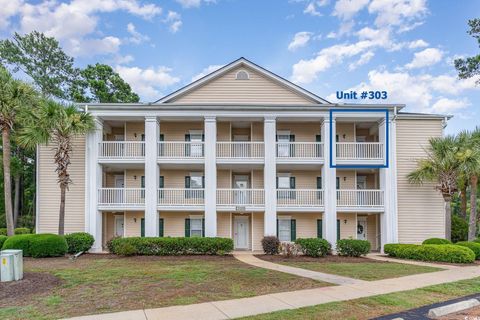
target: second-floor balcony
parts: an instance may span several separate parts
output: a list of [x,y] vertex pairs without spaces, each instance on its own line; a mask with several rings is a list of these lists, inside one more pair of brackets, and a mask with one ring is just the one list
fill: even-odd
[[204,207],[204,202],[205,194],[204,189],[186,188],[159,188],[157,195],[157,203],[159,209],[168,210],[175,210],[188,209],[193,210],[197,209],[202,210]]
[[227,210],[235,210],[240,211],[244,210],[249,211],[256,211],[263,210],[265,201],[264,198],[264,189],[217,189],[217,208]]
[[318,210],[324,207],[324,191],[317,189],[277,189],[277,209],[280,211],[292,211],[299,210],[303,211],[308,210]]
[[353,163],[366,164],[370,163],[375,164],[383,164],[384,160],[384,144],[380,142],[336,142],[335,146],[336,154],[336,164]]
[[303,161],[307,161],[312,160],[317,161],[323,159],[324,156],[323,143],[319,142],[277,142],[276,147],[276,152],[277,162]]
[[348,190],[346,189],[337,190],[337,211],[383,211],[384,207],[384,194],[383,190],[375,189],[361,189],[363,190],[355,189]]
[[197,161],[203,161],[204,157],[204,142],[197,141],[193,142],[189,141],[163,141],[159,142],[158,141],[157,152],[159,162],[168,161],[177,161],[188,160],[196,162]]
[[264,142],[238,141],[229,141],[227,142],[217,142],[216,147],[216,153],[217,161],[222,162],[263,162],[264,158]]
[[145,188],[100,188],[98,191],[98,207],[102,209],[120,210],[129,208],[134,209],[139,208],[143,208],[145,204]]
[[110,161],[114,162],[119,161],[143,161],[145,157],[145,143],[142,141],[103,141],[99,143],[99,154],[98,156],[100,161],[108,162]]

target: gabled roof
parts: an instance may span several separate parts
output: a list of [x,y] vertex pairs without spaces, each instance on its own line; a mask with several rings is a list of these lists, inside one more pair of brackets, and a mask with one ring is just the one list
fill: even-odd
[[297,85],[260,66],[243,57],[238,59],[211,73],[173,92],[152,103],[157,104],[166,103],[170,102],[176,98],[196,89],[215,79],[217,79],[232,70],[238,67],[243,66],[251,68],[268,78],[276,82],[294,92],[308,99],[320,104],[330,104],[328,101]]

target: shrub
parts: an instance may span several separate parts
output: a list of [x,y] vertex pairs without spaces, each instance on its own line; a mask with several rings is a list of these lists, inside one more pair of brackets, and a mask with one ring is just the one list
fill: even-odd
[[428,244],[424,245],[404,244],[387,244],[384,246],[384,250],[389,256],[407,259],[426,261],[446,262],[455,263],[472,263],[475,259],[475,253],[470,249],[466,247],[448,244],[442,245],[434,245]]
[[0,235],[0,248],[1,250],[4,243],[7,239],[9,237],[2,235]]
[[430,238],[423,241],[422,244],[440,245],[447,244],[452,244],[452,242],[446,239],[440,238]]
[[31,234],[31,230],[28,228],[15,228],[14,231],[15,235],[24,234]]
[[65,235],[64,237],[67,243],[68,247],[68,253],[73,254],[75,254],[81,252],[87,252],[92,246],[94,242],[94,237],[88,233],[82,232],[76,232],[78,233],[73,233]]
[[19,249],[23,250],[23,256],[38,258],[45,257],[63,256],[66,253],[68,248],[65,239],[60,236],[52,234],[25,234],[23,235],[17,235],[10,237],[4,242],[3,249]]
[[279,253],[280,242],[278,238],[275,236],[265,236],[262,240],[262,247],[265,254],[267,254],[274,255]]
[[370,246],[371,248],[370,242],[366,240],[348,239],[337,240],[337,251],[339,255],[343,256],[358,257],[362,255],[365,255],[370,252]]
[[466,247],[471,249],[475,254],[475,258],[476,260],[480,260],[480,243],[474,242],[461,241],[454,244],[456,245]]
[[464,219],[458,216],[454,215],[452,216],[452,220],[451,227],[452,225],[451,234],[451,241],[455,243],[461,241],[466,241],[468,238],[468,222]]
[[118,238],[121,238],[119,237],[113,237],[113,238],[107,241],[106,245],[107,249],[110,253],[114,253],[113,250],[114,250],[113,246],[114,242],[113,241]]
[[7,228],[0,228],[0,235],[7,236]]
[[281,254],[282,254],[289,258],[294,256],[298,256],[298,255],[300,251],[300,247],[298,244],[289,242],[282,242],[280,246]]
[[228,238],[220,238],[180,237],[176,238],[164,237],[131,237],[127,238],[114,238],[107,245],[111,253],[122,255],[185,255],[190,254],[213,255],[221,255],[233,251],[233,240]]
[[314,238],[299,238],[294,242],[299,245],[304,255],[314,257],[322,257],[327,255],[331,250],[331,245],[328,241],[324,239]]

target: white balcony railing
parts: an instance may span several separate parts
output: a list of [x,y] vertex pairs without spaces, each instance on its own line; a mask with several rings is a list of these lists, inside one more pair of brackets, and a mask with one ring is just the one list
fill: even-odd
[[277,158],[283,158],[281,159],[290,158],[313,159],[323,158],[323,143],[317,142],[277,142],[276,150],[276,154]]
[[384,194],[383,190],[337,190],[337,207],[382,207],[384,204]]
[[264,206],[264,189],[217,189],[217,205],[234,206]]
[[216,150],[217,158],[228,159],[260,159],[264,157],[264,142],[217,142],[217,146]]
[[104,141],[99,143],[99,158],[102,159],[140,159],[144,158],[145,154],[145,145],[143,141]]
[[323,190],[313,189],[277,189],[277,207],[319,207],[324,205],[323,198],[324,200],[324,194]]
[[163,142],[158,142],[158,146],[157,150],[159,158],[190,158],[199,159],[204,157],[204,142],[194,142],[172,141],[161,141]]
[[145,190],[142,188],[100,188],[98,194],[98,205],[105,207],[132,207],[143,206],[145,202]]
[[163,188],[158,190],[158,206],[178,206],[180,207],[185,206],[204,205],[204,189],[196,189],[174,188]]
[[383,149],[383,143],[379,142],[336,142],[336,158],[340,160],[376,160],[383,159],[384,154]]

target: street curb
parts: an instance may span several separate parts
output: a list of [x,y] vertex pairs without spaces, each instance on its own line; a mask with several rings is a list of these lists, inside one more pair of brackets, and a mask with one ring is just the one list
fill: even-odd
[[465,310],[473,307],[480,306],[480,301],[476,299],[468,299],[470,300],[466,300],[451,304],[435,308],[430,309],[428,313],[429,318],[430,317],[440,317],[449,314]]

